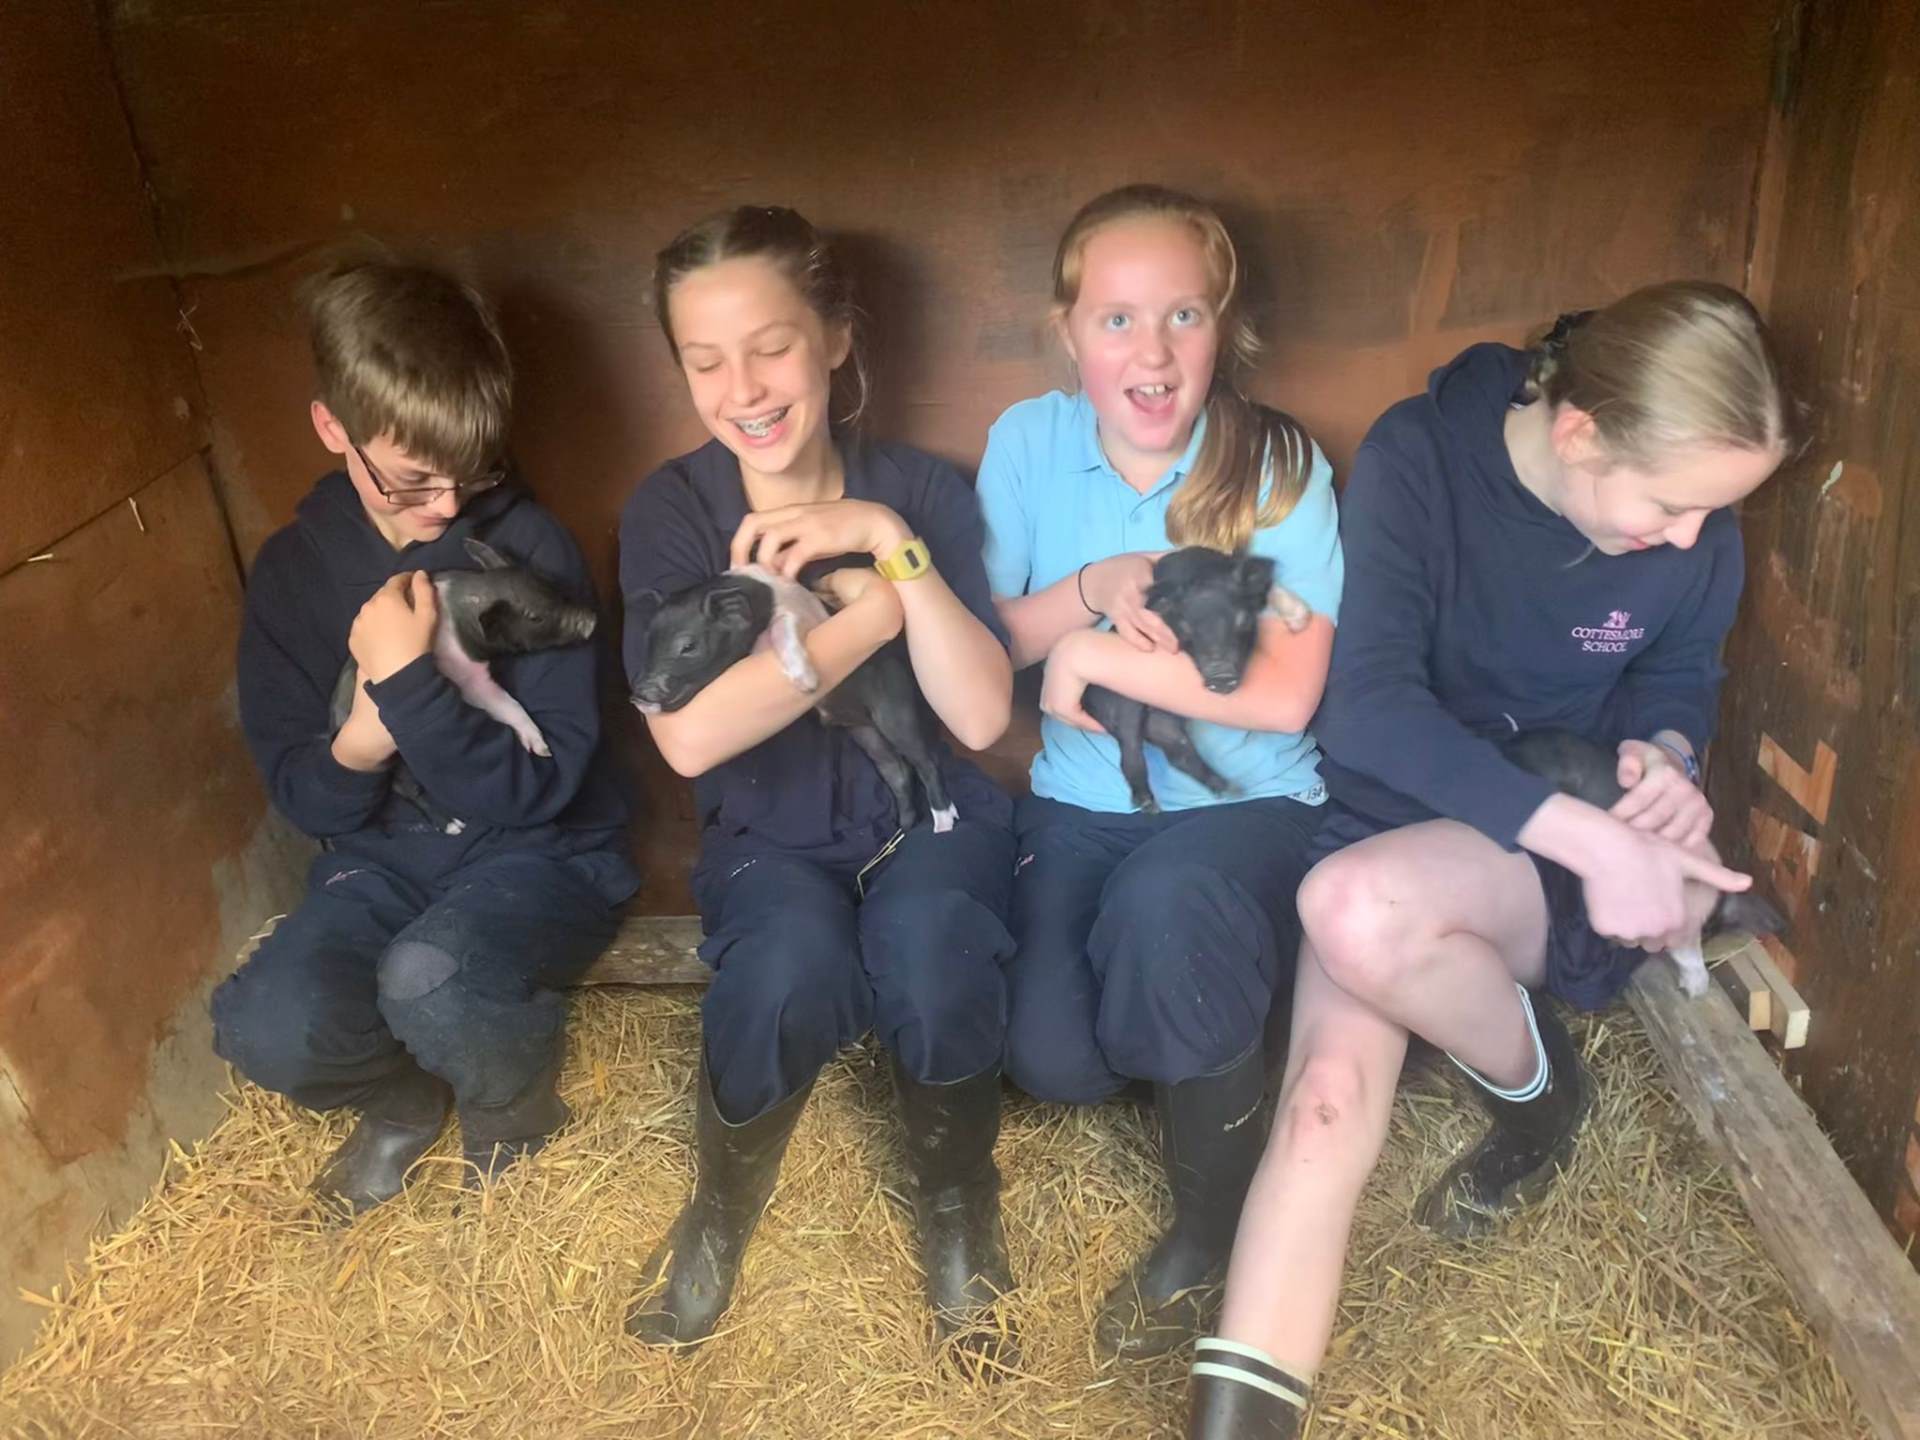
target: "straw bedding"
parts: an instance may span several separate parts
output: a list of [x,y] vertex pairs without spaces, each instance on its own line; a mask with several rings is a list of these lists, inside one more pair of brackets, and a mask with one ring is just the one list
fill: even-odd
[[[0,1378],[0,1434],[22,1437],[541,1437],[792,1437],[797,1440],[1180,1435],[1185,1360],[1118,1368],[1096,1365],[1086,1338],[1100,1293],[1149,1234],[1162,1200],[1142,1110],[1123,1104],[1079,1111],[1010,1098],[1000,1152],[1024,1346],[1023,1372],[990,1387],[953,1379],[934,1350],[921,1305],[883,1069],[865,1048],[830,1067],[803,1122],[722,1334],[689,1358],[643,1350],[620,1327],[639,1266],[688,1189],[697,996],[659,990],[580,995],[563,1087],[577,1120],[545,1153],[478,1199],[463,1195],[450,1139],[431,1157],[407,1195],[346,1230],[323,1227],[302,1188],[345,1126],[243,1085],[213,1137],[172,1157],[149,1202],[51,1298],[38,1345]],[[1857,1437],[1869,1432],[1754,1239],[1738,1200],[1664,1090],[1646,1041],[1623,1012],[1579,1030],[1603,1091],[1568,1183],[1500,1240],[1464,1248],[1439,1244],[1407,1223],[1413,1197],[1478,1126],[1448,1073],[1429,1067],[1404,1085],[1388,1150],[1359,1220],[1335,1349],[1322,1373],[1313,1437],[1741,1437]]]

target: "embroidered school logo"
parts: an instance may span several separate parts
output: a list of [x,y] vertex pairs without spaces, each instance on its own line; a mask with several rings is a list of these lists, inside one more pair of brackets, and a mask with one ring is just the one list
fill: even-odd
[[1576,626],[1570,632],[1571,636],[1580,641],[1582,650],[1591,653],[1625,653],[1630,642],[1644,638],[1645,628],[1630,626],[1631,613],[1621,610],[1612,610],[1603,626],[1598,627]]

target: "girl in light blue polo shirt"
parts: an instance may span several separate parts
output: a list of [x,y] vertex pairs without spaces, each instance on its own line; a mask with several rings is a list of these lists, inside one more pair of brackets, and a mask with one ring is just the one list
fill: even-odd
[[[1140,185],[1096,198],[1070,223],[1056,254],[1054,324],[1080,375],[1078,394],[1052,393],[1014,405],[992,428],[979,476],[988,577],[1020,667],[1044,661],[1042,750],[1019,810],[1007,1070],[1024,1089],[1044,1099],[1094,1104],[1136,1081],[1152,1084],[1174,1210],[1172,1224],[1108,1296],[1095,1326],[1104,1353],[1138,1358],[1169,1351],[1195,1334],[1225,1268],[1242,1199],[1261,1152],[1265,1025],[1276,986],[1289,983],[1299,936],[1293,901],[1324,795],[1308,725],[1326,678],[1343,570],[1329,467],[1295,420],[1247,401],[1235,380],[1252,359],[1256,341],[1241,311],[1237,255],[1218,214],[1197,199]],[[1267,616],[1243,682],[1232,694],[1211,693],[1144,598],[1156,554],[1187,543],[1272,557],[1278,578],[1317,612],[1302,634]],[[1149,750],[1149,778],[1163,813],[1135,814],[1114,743],[1080,706],[1089,682],[1191,718],[1199,752],[1234,788],[1218,797]]]

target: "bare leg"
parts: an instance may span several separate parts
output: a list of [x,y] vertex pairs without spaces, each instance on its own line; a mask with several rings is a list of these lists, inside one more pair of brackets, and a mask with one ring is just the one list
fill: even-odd
[[1409,1027],[1489,1075],[1517,1084],[1531,1077],[1537,1060],[1514,982],[1537,984],[1543,977],[1547,913],[1536,873],[1526,856],[1510,854],[1464,825],[1439,820],[1376,836],[1326,859],[1309,874],[1299,893],[1306,938],[1299,967],[1288,1064],[1271,1140],[1242,1211],[1220,1325],[1221,1337],[1261,1349],[1302,1379],[1312,1379],[1330,1338],[1354,1210],[1384,1141]]
[[1407,1045],[1407,1032],[1332,984],[1308,942],[1301,949],[1288,1062],[1270,1142],[1250,1188],[1236,1234],[1218,1333],[1223,1338],[1260,1348],[1301,1379],[1311,1380],[1330,1340],[1351,1225],[1363,1184],[1377,1160],[1388,1129],[1392,1098]]
[[1548,916],[1538,875],[1526,854],[1508,852],[1463,823],[1436,820],[1377,835],[1339,852],[1316,866],[1303,884],[1299,897],[1303,922],[1329,979],[1385,1017],[1432,1042],[1498,1086],[1523,1086],[1534,1074],[1538,1060],[1515,982],[1534,989],[1543,983]]

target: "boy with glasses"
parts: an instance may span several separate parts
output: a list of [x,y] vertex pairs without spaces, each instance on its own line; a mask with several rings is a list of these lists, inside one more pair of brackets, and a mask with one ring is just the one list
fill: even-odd
[[[539,1149],[569,1113],[554,1091],[566,1009],[561,993],[614,937],[619,907],[639,884],[626,848],[626,802],[600,751],[596,652],[583,644],[494,661],[494,676],[538,724],[552,755],[532,755],[510,729],[464,701],[431,657],[438,603],[426,571],[474,567],[464,547],[470,537],[549,577],[570,599],[592,605],[592,585],[573,537],[513,481],[504,462],[512,370],[493,313],[473,291],[434,271],[382,260],[342,264],[321,276],[308,297],[318,393],[310,412],[319,441],[343,463],[316,483],[291,522],[262,545],[250,578],[237,666],[242,727],[277,808],[322,844],[304,901],[212,997],[216,1050],[252,1081],[315,1109],[358,1108],[360,1120],[315,1180],[316,1193],[355,1214],[393,1196],[457,1106],[470,1184]],[[450,836],[391,788],[397,758],[440,807],[466,822]],[[351,713],[336,733],[329,723],[330,696],[349,657],[359,666]]]

